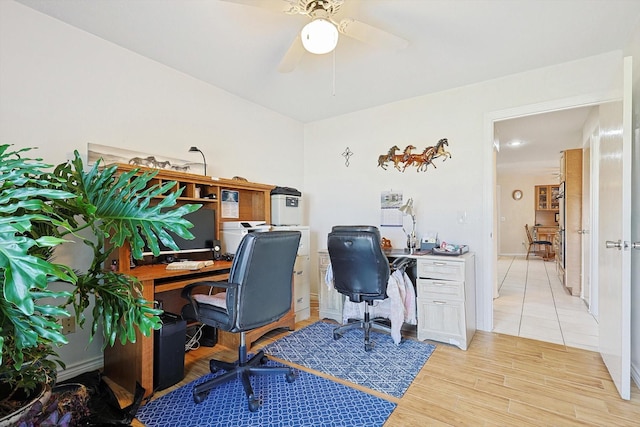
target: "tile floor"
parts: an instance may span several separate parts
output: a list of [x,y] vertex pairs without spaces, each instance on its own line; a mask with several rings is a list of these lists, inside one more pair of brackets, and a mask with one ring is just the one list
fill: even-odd
[[555,262],[547,262],[537,257],[532,257],[527,261],[524,256],[514,257],[498,257],[498,275],[499,297],[494,300],[494,332],[540,340],[594,351],[598,351],[598,326],[596,320],[588,311],[586,304],[581,298],[569,295],[562,285],[556,271]]

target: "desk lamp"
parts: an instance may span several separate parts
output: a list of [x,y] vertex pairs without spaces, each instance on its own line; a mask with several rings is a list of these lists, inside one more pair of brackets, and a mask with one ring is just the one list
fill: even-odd
[[189,152],[200,152],[203,158],[204,168],[204,173],[205,177],[207,175],[206,168],[206,160],[203,152],[195,146],[191,146],[193,147],[190,147]]
[[412,222],[412,227],[411,234],[407,234],[408,240],[408,244],[411,254],[413,254],[415,250],[416,244],[416,227],[415,210],[413,204],[413,198],[409,198],[406,203],[399,208],[399,211],[406,215],[411,216]]

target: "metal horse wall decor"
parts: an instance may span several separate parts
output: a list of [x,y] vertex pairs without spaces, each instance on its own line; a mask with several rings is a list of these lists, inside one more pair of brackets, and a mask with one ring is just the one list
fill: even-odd
[[394,167],[399,171],[404,172],[408,166],[415,166],[417,172],[426,171],[429,164],[436,168],[436,166],[432,161],[437,158],[443,157],[443,161],[452,157],[450,152],[445,149],[445,146],[448,146],[448,140],[444,138],[439,140],[435,146],[430,146],[425,148],[422,153],[413,154],[412,151],[417,148],[412,145],[408,145],[400,155],[395,153],[401,149],[395,145],[389,149],[389,153],[378,156],[378,166],[386,170],[388,162],[393,162]]

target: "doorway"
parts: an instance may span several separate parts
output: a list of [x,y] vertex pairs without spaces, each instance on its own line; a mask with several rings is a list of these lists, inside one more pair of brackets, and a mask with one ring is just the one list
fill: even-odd
[[[528,247],[524,226],[552,226],[555,224],[538,224],[541,218],[553,217],[553,212],[539,211],[537,186],[558,186],[560,182],[560,161],[563,150],[588,148],[591,142],[582,135],[591,135],[590,129],[597,125],[597,108],[594,104],[551,108],[544,112],[530,111],[519,116],[493,120],[494,139],[501,150],[495,155],[496,197],[495,221],[496,249],[496,286],[499,296],[493,303],[493,331],[597,351],[598,341],[596,321],[589,312],[587,304],[590,300],[589,280],[585,281],[586,288],[582,289],[577,296],[570,296],[562,284],[562,264],[532,256],[528,262],[525,258]],[[517,200],[509,196],[516,190],[523,196]],[[590,218],[590,209],[584,209],[584,218]],[[584,229],[566,231],[582,234]],[[589,256],[589,251],[582,251],[582,256]],[[590,274],[584,271],[583,278],[589,278]],[[590,263],[587,259],[584,265],[588,267]]]

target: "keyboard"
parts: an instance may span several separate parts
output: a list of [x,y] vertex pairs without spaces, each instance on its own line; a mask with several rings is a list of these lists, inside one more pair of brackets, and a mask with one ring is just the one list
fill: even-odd
[[213,265],[213,261],[209,260],[207,261],[185,261],[173,262],[166,265],[166,270],[197,270],[209,266]]

